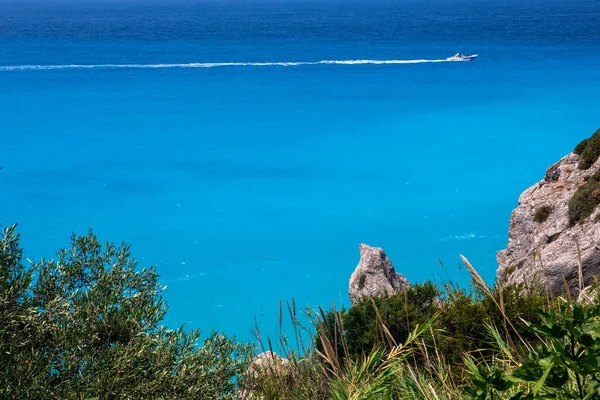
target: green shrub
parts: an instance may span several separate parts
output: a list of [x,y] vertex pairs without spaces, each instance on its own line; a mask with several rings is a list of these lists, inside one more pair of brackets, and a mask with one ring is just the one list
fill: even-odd
[[517,270],[517,266],[515,265],[510,265],[506,266],[504,271],[505,275],[506,276],[510,275],[516,271]]
[[467,366],[470,371],[472,386],[466,389],[472,399],[485,400],[492,398],[505,399],[596,399],[600,398],[600,338],[596,332],[600,332],[600,306],[597,298],[593,305],[562,300],[556,309],[546,312],[538,311],[540,321],[531,326],[530,330],[541,339],[538,346],[532,346],[527,356],[515,368],[505,371],[487,363],[476,365],[472,358],[467,357]]
[[91,232],[85,236],[72,236],[71,248],[59,251],[57,261],[42,261],[25,265],[14,225],[0,233],[0,387],[0,399],[157,399],[161,398],[194,399],[237,399],[236,379],[245,369],[251,357],[251,348],[215,333],[199,345],[200,331],[170,330],[160,324],[168,307],[161,296],[162,289],[155,269],[138,269],[127,245],[100,244]]
[[552,211],[552,207],[548,205],[543,205],[537,209],[534,215],[534,221],[540,223],[541,223],[545,222],[548,218]]
[[568,204],[568,214],[570,227],[590,216],[594,210],[600,203],[600,171],[595,173],[591,178],[574,193]]
[[[432,317],[437,310],[435,302],[439,292],[438,288],[431,282],[413,285],[401,293],[390,296],[375,297],[373,299],[384,323],[397,343],[401,343],[405,341],[411,331],[415,328],[416,324],[422,324]],[[365,299],[353,305],[347,312],[342,315],[342,320],[345,331],[344,335],[350,355],[356,356],[369,353],[377,345],[385,343],[378,328],[375,312],[370,299]]]
[[583,152],[586,147],[589,140],[587,138],[583,140],[574,148],[573,153],[577,154],[578,155],[582,155]]
[[[541,291],[526,290],[522,287],[510,286],[502,289],[502,301],[498,289],[494,290],[491,297],[482,295],[476,291],[469,291],[448,285],[442,291],[430,281],[422,284],[415,285],[400,293],[387,297],[372,298],[384,324],[397,343],[402,343],[417,325],[421,325],[437,314],[433,337],[424,337],[423,341],[443,357],[445,362],[455,366],[455,373],[460,376],[464,353],[477,353],[482,357],[491,357],[489,328],[490,324],[501,328],[504,333],[508,332],[514,345],[520,348],[522,344],[521,339],[533,343],[537,341],[536,337],[523,327],[522,320],[535,323],[540,320],[534,309],[547,307],[549,301]],[[343,355],[346,350],[351,359],[360,358],[377,348],[388,344],[377,321],[376,312],[370,299],[365,299],[353,305],[349,310],[338,313],[344,332],[336,325],[334,313],[330,312],[323,315],[323,328],[330,342],[337,345],[337,352]],[[412,359],[420,364],[426,361],[427,355],[417,352]],[[498,308],[498,304],[503,304],[505,316],[511,321],[513,326],[506,323],[503,315]],[[323,349],[322,344],[317,340],[317,349]],[[339,336],[335,337],[336,329]]]
[[578,166],[579,169],[589,169],[596,161],[600,155],[600,128],[589,138],[584,140],[578,144],[575,148],[573,152],[580,155],[581,159]]
[[[447,297],[444,302],[444,308],[438,319],[439,326],[446,334],[438,340],[437,346],[448,362],[452,364],[462,364],[462,359],[465,353],[477,353],[480,358],[487,358],[492,356],[494,352],[490,348],[489,324],[497,327],[510,336],[510,341],[519,348],[523,345],[520,338],[534,344],[538,339],[528,331],[522,321],[536,324],[540,319],[534,310],[547,308],[548,300],[541,290],[530,289],[526,290],[520,286],[507,286],[502,289],[502,302],[498,287],[492,291],[492,297],[456,288],[447,290]],[[498,307],[501,303],[504,308],[504,316]],[[504,318],[511,322],[512,327]]]

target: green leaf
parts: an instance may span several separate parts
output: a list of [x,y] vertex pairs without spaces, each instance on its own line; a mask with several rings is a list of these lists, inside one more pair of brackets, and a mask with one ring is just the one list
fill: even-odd
[[551,371],[546,380],[546,384],[550,387],[555,388],[560,388],[564,386],[568,382],[569,378],[568,371],[563,367],[559,365],[554,365],[551,370]]
[[544,372],[539,380],[533,385],[532,389],[533,395],[537,395],[544,385],[547,377],[548,377],[551,371],[554,366],[552,362],[549,363],[549,364],[544,371]]
[[514,371],[512,375],[507,378],[514,382],[533,383],[539,381],[543,375],[544,371],[537,362],[529,362],[522,365]]

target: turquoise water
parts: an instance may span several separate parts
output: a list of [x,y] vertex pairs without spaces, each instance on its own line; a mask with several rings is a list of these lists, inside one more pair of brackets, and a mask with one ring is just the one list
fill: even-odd
[[[90,226],[104,240],[130,242],[141,266],[157,265],[171,309],[165,323],[220,330],[248,340],[255,316],[269,335],[277,324],[279,301],[295,298],[297,305],[348,305],[348,279],[358,261],[359,242],[383,247],[399,271],[412,281],[451,279],[468,285],[466,271],[458,269],[460,254],[465,254],[491,284],[496,271],[495,251],[505,248],[509,216],[521,191],[543,177],[545,169],[599,127],[600,4],[595,1],[500,1],[450,0],[282,2],[265,0],[253,2],[121,3],[96,1],[83,4],[0,2],[0,166],[0,224],[19,223],[28,258],[51,257],[55,249],[68,245],[70,232],[85,233]],[[406,62],[443,59],[457,52],[478,53],[480,58],[470,63]],[[393,60],[394,64],[309,64],[321,60]],[[310,62],[297,65],[238,65],[247,63]]]

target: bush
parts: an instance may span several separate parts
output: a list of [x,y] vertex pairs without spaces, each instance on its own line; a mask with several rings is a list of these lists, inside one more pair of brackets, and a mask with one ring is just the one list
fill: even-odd
[[[438,341],[439,350],[450,364],[462,365],[462,359],[465,353],[477,353],[480,358],[484,359],[493,356],[494,351],[490,350],[490,338],[488,326],[492,324],[510,337],[509,341],[519,349],[523,345],[521,339],[531,344],[537,343],[537,338],[529,332],[521,321],[523,320],[529,323],[535,323],[539,321],[539,316],[535,313],[535,309],[545,309],[548,305],[548,300],[541,290],[531,288],[526,290],[523,286],[507,286],[502,289],[502,301],[500,297],[500,288],[492,290],[492,297],[485,296],[477,292],[467,292],[461,289],[448,289],[444,309],[439,318],[439,327],[446,333]],[[504,316],[498,307],[502,303],[504,310]],[[506,318],[514,325],[507,323]]]
[[600,339],[596,333],[600,331],[600,306],[597,299],[592,305],[562,300],[555,309],[545,312],[539,312],[540,321],[529,329],[541,339],[538,346],[531,348],[528,355],[515,367],[506,372],[489,365],[476,364],[471,358],[467,358],[468,367],[471,374],[472,387],[467,389],[473,399],[503,398],[518,399],[600,399],[600,364],[598,360],[600,353]]
[[537,209],[534,215],[534,221],[540,223],[542,223],[546,221],[551,213],[552,209],[552,207],[548,205],[543,205]]
[[233,399],[237,397],[236,379],[250,361],[251,348],[215,333],[198,346],[199,331],[170,330],[161,325],[167,306],[160,294],[162,290],[155,269],[138,269],[127,245],[100,244],[91,232],[85,236],[72,236],[71,248],[59,251],[57,261],[44,260],[26,266],[22,263],[23,253],[14,226],[4,230],[0,237],[0,392],[0,398],[23,399],[57,398],[62,399],[88,398],[105,399],[175,398],[180,399]]
[[590,216],[594,210],[600,203],[600,171],[598,171],[583,185],[574,193],[568,204],[568,214],[570,227]]
[[[439,293],[438,289],[432,282],[427,282],[412,286],[400,293],[390,296],[383,296],[373,298],[383,322],[397,343],[403,343],[417,324],[421,325],[433,316],[437,310],[435,303]],[[378,327],[376,316],[371,300],[367,298],[353,305],[342,317],[345,338],[349,353],[356,356],[369,353],[374,347],[385,342]]]
[[575,148],[573,152],[580,155],[581,159],[578,166],[579,169],[589,169],[596,161],[600,155],[600,128],[589,138],[584,140],[578,144]]
[[[502,302],[500,298],[499,288],[494,290],[491,297],[482,295],[476,291],[469,291],[448,285],[442,290],[430,282],[415,285],[393,296],[373,298],[383,322],[397,343],[404,342],[412,330],[425,323],[437,314],[433,337],[423,338],[425,344],[436,349],[446,362],[457,367],[455,371],[460,376],[465,352],[470,353],[476,352],[482,357],[491,357],[489,328],[490,324],[502,329],[509,334],[514,345],[520,348],[522,344],[521,339],[534,343],[538,340],[520,323],[521,319],[534,323],[540,320],[534,309],[547,308],[548,300],[543,292],[516,286],[502,288]],[[375,348],[388,345],[378,324],[375,309],[369,299],[364,299],[338,315],[344,328],[339,337],[335,337],[335,318],[331,312],[324,315],[327,336],[329,341],[337,344],[339,355],[346,351],[352,360],[368,354]],[[418,356],[418,351],[413,360],[420,364],[426,362],[427,355]],[[503,304],[504,314],[514,325],[507,324],[503,315],[498,308],[498,304]],[[317,349],[323,348],[317,339]]]
[[573,153],[574,153],[581,156],[583,152],[583,151],[586,147],[589,140],[587,138],[583,140],[574,148]]

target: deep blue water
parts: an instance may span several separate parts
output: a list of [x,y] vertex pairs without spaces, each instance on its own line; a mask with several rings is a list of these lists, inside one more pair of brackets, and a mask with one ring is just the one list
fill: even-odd
[[[249,340],[255,314],[268,334],[277,324],[278,302],[295,298],[298,305],[348,305],[348,278],[358,261],[358,243],[383,246],[398,270],[412,281],[452,279],[468,285],[467,272],[458,270],[458,254],[465,254],[491,284],[495,278],[495,252],[505,247],[509,215],[521,191],[543,177],[544,169],[600,127],[598,92],[600,88],[600,1],[355,0],[341,1],[260,0],[131,3],[95,0],[68,3],[0,1],[0,218],[2,226],[18,222],[28,258],[51,257],[55,250],[68,245],[70,232],[85,233],[91,226],[102,240],[130,242],[141,266],[157,265],[170,306],[167,324],[221,330]],[[438,60],[459,52],[480,54],[471,63],[445,63],[266,66],[227,66],[207,68],[161,68],[163,64],[249,62],[306,62],[324,60]],[[62,66],[150,64],[153,68],[114,67],[39,69],[24,66]]]

